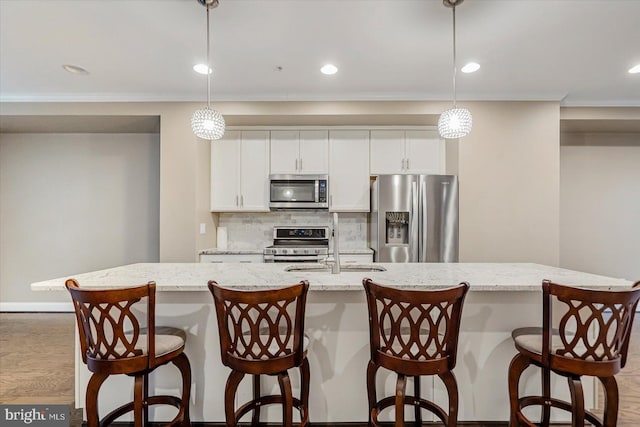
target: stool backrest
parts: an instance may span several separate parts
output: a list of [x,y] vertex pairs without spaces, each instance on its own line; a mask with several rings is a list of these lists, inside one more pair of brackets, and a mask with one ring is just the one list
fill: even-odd
[[221,355],[223,364],[239,371],[254,374],[263,373],[267,374],[280,372],[298,365],[302,362],[304,355],[303,343],[306,300],[309,285],[307,280],[286,288],[252,291],[233,290],[221,287],[214,281],[209,281],[209,288],[213,296],[219,329]]
[[[545,280],[543,284],[543,358],[548,366],[571,370],[572,367],[578,374],[587,373],[606,376],[614,374],[625,366],[631,332],[636,308],[640,299],[640,282],[636,283],[632,289],[621,291],[591,290],[561,285]],[[553,315],[554,299],[559,303],[556,309],[560,314],[557,333],[560,341],[553,342]]]
[[[135,372],[149,368],[150,363],[154,358],[155,283],[151,282],[141,286],[123,289],[103,290],[82,289],[76,280],[68,279],[65,284],[71,296],[76,317],[83,361],[91,371],[98,371],[113,373],[124,373]],[[147,325],[147,333],[141,335],[141,323],[139,317],[143,317]],[[139,307],[140,314],[136,314],[135,307]]]
[[400,290],[374,283],[371,279],[364,279],[363,283],[366,293],[369,312],[371,358],[382,366],[407,375],[415,375],[430,374],[441,369],[453,369],[456,363],[458,338],[463,302],[469,286],[465,281],[454,287],[436,290]]

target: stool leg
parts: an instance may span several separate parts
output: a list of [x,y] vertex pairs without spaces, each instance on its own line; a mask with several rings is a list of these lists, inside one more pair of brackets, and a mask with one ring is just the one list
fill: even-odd
[[180,414],[183,420],[182,425],[186,427],[190,426],[190,413],[189,409],[190,405],[191,377],[191,369],[189,360],[186,355],[183,353],[174,358],[172,362],[180,371],[182,379],[182,389]]
[[[253,397],[254,401],[260,400],[260,390],[261,386],[260,375],[253,375]],[[260,421],[260,417],[261,407],[257,406],[253,411],[252,418],[252,426],[257,427]]]
[[584,427],[584,412],[585,414],[584,401],[583,390],[580,378],[579,376],[575,377],[569,377],[568,380],[570,390],[572,405],[572,427]]
[[87,427],[99,427],[98,398],[99,390],[102,384],[107,378],[109,374],[93,373],[88,383],[86,393],[85,404],[87,416]]
[[458,391],[457,382],[454,374],[450,371],[446,371],[439,374],[438,375],[445,385],[447,389],[449,402],[449,406],[447,427],[457,427],[458,401]]
[[278,381],[280,388],[283,400],[282,399],[283,409],[283,427],[292,427],[293,419],[293,399],[291,385],[288,373],[286,371],[278,374]]
[[376,391],[376,374],[379,367],[371,360],[370,360],[367,367],[367,386],[369,409],[369,418],[368,416],[369,426],[372,422],[371,414],[377,402]]
[[[420,399],[421,398],[420,383],[420,376],[414,376],[414,396],[416,401]],[[414,405],[415,417],[415,422],[417,427],[421,426],[422,424],[421,411],[421,407],[418,405]]]
[[134,382],[134,404],[133,408],[134,420],[134,427],[143,427],[143,421],[144,391],[144,387],[145,375],[136,375]]
[[604,406],[603,427],[614,427],[617,425],[618,405],[618,387],[614,376],[609,377],[598,377],[604,387]]
[[404,423],[404,400],[406,389],[406,377],[402,374],[398,374],[397,378],[395,398],[395,427],[403,427]]
[[550,419],[550,414],[551,406],[545,403],[549,401],[551,397],[550,382],[550,369],[546,368],[541,369],[542,390],[542,394],[544,401],[541,410],[541,425],[545,426],[549,425]]
[[522,373],[530,364],[530,360],[526,357],[519,353],[511,361],[508,373],[509,399],[510,399],[510,418],[509,427],[518,427],[519,423],[518,421],[519,403],[518,386],[520,377]]
[[[300,368],[301,374],[301,403],[304,408],[304,416],[308,421],[309,401],[310,375],[310,368],[309,363],[307,358],[305,357]],[[306,424],[304,420],[305,419],[301,419],[301,424]]]
[[149,421],[149,407],[148,403],[149,393],[149,374],[145,373],[143,376],[142,404],[142,425],[147,425]]
[[228,378],[225,388],[225,409],[226,427],[236,427],[237,422],[235,412],[234,401],[238,386],[244,376],[244,374],[238,371],[232,370]]

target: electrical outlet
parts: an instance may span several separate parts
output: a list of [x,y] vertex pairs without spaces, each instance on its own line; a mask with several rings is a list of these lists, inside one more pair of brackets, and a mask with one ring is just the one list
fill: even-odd
[[200,223],[200,234],[206,234],[206,223]]

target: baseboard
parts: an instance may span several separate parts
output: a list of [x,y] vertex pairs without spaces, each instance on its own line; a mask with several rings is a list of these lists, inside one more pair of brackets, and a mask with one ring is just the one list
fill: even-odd
[[0,312],[69,312],[69,313],[73,312],[73,307],[71,302],[0,302]]

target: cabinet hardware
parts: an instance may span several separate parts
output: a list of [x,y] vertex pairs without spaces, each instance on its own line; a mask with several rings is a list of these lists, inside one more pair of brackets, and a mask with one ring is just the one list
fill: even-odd
[[407,157],[406,162],[406,168],[407,170],[410,169],[409,163],[409,159]]
[[296,157],[295,162],[295,170],[298,171],[298,160]]
[[244,207],[244,204],[243,195],[240,195],[240,207]]
[[235,200],[235,205],[238,206],[239,206],[239,199],[238,195],[236,195]]
[[304,170],[303,169],[303,167],[302,164],[303,160],[301,157],[299,162],[300,164],[300,171]]
[[402,159],[401,162],[401,170],[404,170],[405,168],[405,159]]

